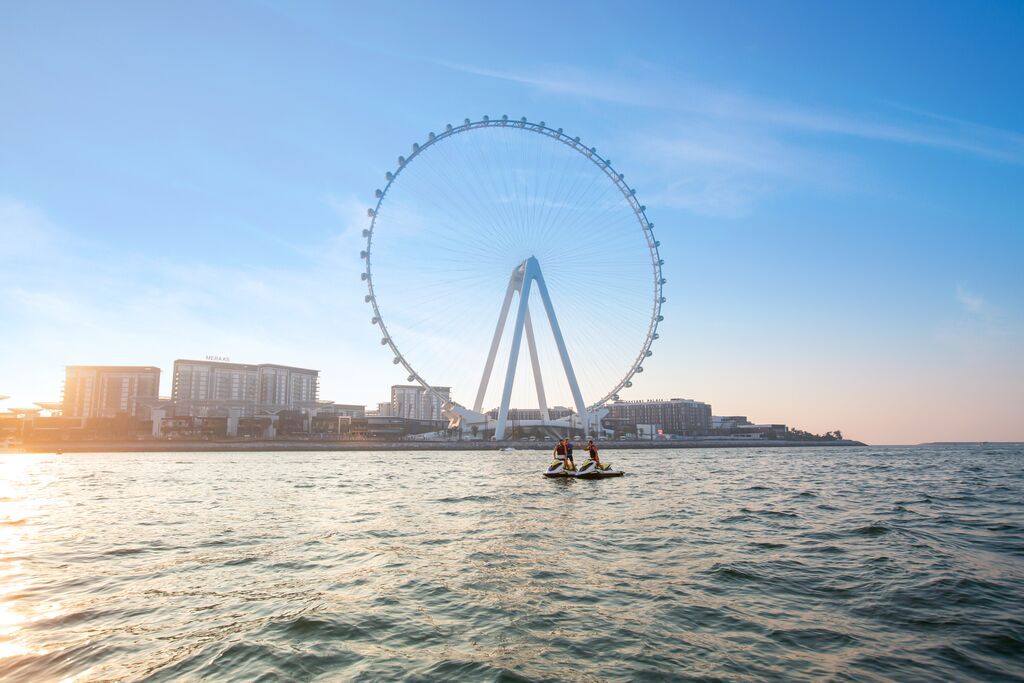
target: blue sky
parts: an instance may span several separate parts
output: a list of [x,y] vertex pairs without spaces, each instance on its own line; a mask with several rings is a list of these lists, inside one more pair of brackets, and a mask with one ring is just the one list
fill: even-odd
[[837,428],[871,442],[1024,438],[1024,224],[1024,98],[1022,91],[1024,8],[1020,3],[668,3],[493,6],[479,3],[43,3],[5,3],[0,14],[0,393],[13,396],[6,406],[58,398],[64,363],[145,363],[169,369],[174,358],[219,354],[241,361],[290,363],[321,368],[324,398],[373,404],[404,378],[381,350],[363,302],[358,253],[366,208],[396,156],[444,124],[486,114],[543,119],[591,141],[631,178],[658,228],[669,281],[661,346],[630,398],[684,396],[711,401],[717,414],[742,414],[819,431]]

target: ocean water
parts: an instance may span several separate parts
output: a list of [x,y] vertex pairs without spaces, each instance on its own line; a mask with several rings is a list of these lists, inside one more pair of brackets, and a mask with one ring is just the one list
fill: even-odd
[[668,680],[1024,680],[1024,448],[1015,445],[954,447],[607,451],[604,458],[629,472],[619,480],[585,481],[546,480],[539,475],[550,460],[543,452],[90,454],[0,456],[0,680],[81,680]]

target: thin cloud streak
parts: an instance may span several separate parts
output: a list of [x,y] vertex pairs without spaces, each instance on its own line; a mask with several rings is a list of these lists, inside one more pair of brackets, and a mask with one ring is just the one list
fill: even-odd
[[737,121],[806,133],[836,135],[878,141],[935,148],[1013,164],[1024,164],[1024,136],[1013,132],[919,111],[904,107],[904,111],[929,121],[900,123],[860,117],[830,110],[809,108],[756,97],[730,90],[708,86],[681,86],[677,83],[663,84],[650,88],[573,68],[551,67],[541,76],[489,69],[437,60],[438,66],[474,75],[522,84],[551,94],[588,99],[618,104],[685,112],[716,119]]

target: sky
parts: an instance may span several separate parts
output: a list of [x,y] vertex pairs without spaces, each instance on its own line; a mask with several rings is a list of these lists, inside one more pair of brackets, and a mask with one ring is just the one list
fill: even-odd
[[[1024,3],[733,3],[249,3],[227,2],[0,3],[0,380],[1,408],[59,399],[65,364],[155,364],[164,370],[162,393],[169,394],[172,360],[217,355],[241,362],[276,362],[320,369],[322,399],[373,405],[404,379],[369,323],[359,255],[367,210],[397,156],[445,124],[488,114],[543,120],[591,141],[629,176],[658,230],[667,282],[661,340],[627,399],[683,397],[709,401],[716,415],[741,415],[818,432],[840,429],[850,437],[877,444],[957,440],[1024,440],[1024,40]],[[615,335],[614,320],[599,321],[603,334]]]

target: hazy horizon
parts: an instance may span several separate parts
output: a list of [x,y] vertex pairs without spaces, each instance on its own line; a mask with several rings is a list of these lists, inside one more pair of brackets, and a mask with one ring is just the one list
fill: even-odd
[[[714,412],[889,444],[943,441],[1024,441],[1024,276],[1023,272],[1024,98],[1014,86],[1024,63],[1024,5],[760,5],[640,4],[624,16],[620,5],[596,5],[583,12],[549,4],[497,7],[452,4],[444,12],[413,3],[366,6],[219,3],[10,5],[0,8],[0,83],[7,105],[0,108],[0,396],[0,410],[59,399],[65,364],[153,365],[162,368],[162,394],[169,395],[172,360],[218,355],[243,363],[278,363],[320,369],[322,399],[373,406],[406,379],[371,327],[359,254],[369,206],[396,158],[446,124],[486,115],[545,121],[598,147],[635,186],[661,241],[667,301],[655,353],[623,399],[686,397],[711,403]],[[491,329],[499,302],[484,301],[477,319]],[[594,336],[615,335],[615,320],[597,320]]]

